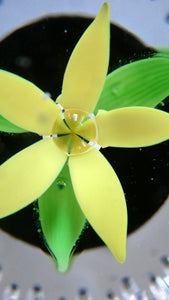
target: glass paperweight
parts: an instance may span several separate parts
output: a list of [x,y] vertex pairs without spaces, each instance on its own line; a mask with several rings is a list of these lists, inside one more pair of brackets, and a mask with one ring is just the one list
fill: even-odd
[[[131,106],[144,106],[153,107],[167,113],[169,109],[169,69],[167,64],[169,60],[169,44],[168,37],[169,15],[168,1],[146,0],[138,2],[110,0],[110,56],[108,70],[109,75],[123,67],[121,81],[117,75],[111,88],[105,87],[99,99],[104,100],[104,108],[99,101],[93,115],[75,110],[70,111],[60,105],[60,119],[65,122],[64,134],[52,131],[52,137],[59,149],[64,150],[68,156],[74,155],[78,152],[90,152],[90,147],[96,147],[108,161],[116,173],[123,188],[126,202],[128,217],[126,261],[123,265],[117,262],[102,240],[86,219],[80,219],[84,226],[72,248],[70,265],[67,272],[60,273],[52,259],[51,250],[45,240],[39,212],[40,205],[37,200],[15,213],[4,218],[0,219],[0,266],[0,297],[4,300],[10,299],[43,300],[47,299],[66,300],[70,299],[74,300],[135,299],[153,300],[160,299],[168,299],[169,295],[169,267],[168,217],[169,205],[168,201],[169,187],[169,141],[160,141],[157,145],[132,147],[109,147],[100,149],[95,140],[96,133],[94,119],[96,112],[102,109],[110,110],[110,96],[115,103],[113,109]],[[55,101],[61,92],[65,69],[74,48],[80,38],[97,15],[103,3],[98,0],[80,2],[76,0],[67,2],[31,0],[27,4],[20,0],[13,1],[0,0],[0,69],[16,74],[33,83],[44,92],[44,101],[49,98]],[[2,164],[15,154],[27,147],[41,140],[41,136],[35,133],[27,132],[3,131],[1,122],[0,143],[0,163]],[[161,59],[165,70],[164,74],[160,63],[160,69],[148,67],[143,76],[140,76],[140,71],[126,75],[125,66],[136,64],[141,61],[152,60]],[[69,179],[62,171],[55,181],[58,201],[62,201],[63,194],[66,189],[71,189]],[[75,132],[74,125],[80,118],[80,124],[87,120],[90,124],[90,137],[83,131],[83,139],[80,132]],[[71,142],[71,147],[67,137],[69,130],[81,138],[80,143]],[[148,76],[152,76],[152,86],[150,90],[151,81]],[[42,114],[40,122],[45,122]],[[67,145],[63,144],[65,136]],[[0,91],[2,85],[0,76]],[[158,96],[156,91],[159,85]],[[93,189],[99,188],[95,185]]]

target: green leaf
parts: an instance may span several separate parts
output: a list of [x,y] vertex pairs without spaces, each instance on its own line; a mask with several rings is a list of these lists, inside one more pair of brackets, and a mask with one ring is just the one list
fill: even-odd
[[122,107],[135,106],[143,106],[154,107],[156,106],[169,95],[169,59],[162,57],[158,57],[156,58],[150,58],[137,61],[123,66],[117,69],[108,75],[104,85],[104,87],[96,107],[95,110],[95,114],[100,109],[110,110]]
[[21,128],[15,125],[6,119],[2,116],[0,114],[0,131],[10,133],[20,133],[27,132],[27,130]]
[[40,220],[45,240],[50,252],[56,262],[57,259],[59,271],[63,272],[67,270],[69,266],[70,255],[73,248],[78,238],[84,227],[85,223],[85,218],[76,200],[71,181],[69,171],[67,163],[55,181],[45,193],[38,200]]

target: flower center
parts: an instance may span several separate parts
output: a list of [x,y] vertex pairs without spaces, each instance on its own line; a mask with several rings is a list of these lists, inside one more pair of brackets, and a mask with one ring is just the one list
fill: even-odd
[[56,120],[52,130],[52,136],[56,145],[63,151],[70,155],[74,155],[83,153],[87,151],[93,147],[99,147],[96,142],[97,136],[97,128],[94,116],[84,111],[75,109],[67,109],[65,110],[62,108],[60,113]]

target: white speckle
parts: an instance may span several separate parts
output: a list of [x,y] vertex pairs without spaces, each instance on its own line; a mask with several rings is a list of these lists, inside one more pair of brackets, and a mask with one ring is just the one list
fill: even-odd
[[58,135],[56,134],[52,134],[51,137],[58,137]]
[[73,114],[74,121],[77,121],[78,117],[78,114]]
[[56,105],[57,105],[62,109],[60,110],[64,110],[63,106],[59,103],[56,103]]
[[95,116],[92,112],[90,115],[89,113],[89,118],[93,120],[95,117]]
[[45,100],[49,98],[51,98],[51,93],[49,92],[45,92],[43,95],[42,99]]
[[92,142],[90,140],[88,144],[92,146],[98,150],[102,149],[100,148],[102,147],[98,144],[97,143],[96,141]]
[[48,135],[45,135],[41,137],[44,139],[45,138],[50,138],[52,136]]

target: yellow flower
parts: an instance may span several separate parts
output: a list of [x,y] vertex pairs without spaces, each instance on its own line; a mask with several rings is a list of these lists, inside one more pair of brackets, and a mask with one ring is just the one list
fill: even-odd
[[[169,138],[169,114],[156,109],[143,107],[127,107],[108,111],[100,110],[95,117],[93,113],[102,90],[106,77],[109,59],[109,17],[110,13],[109,4],[105,2],[96,18],[83,35],[76,46],[70,58],[64,75],[62,93],[54,103],[50,98],[34,85],[28,81],[16,75],[0,70],[0,114],[14,124],[22,128],[37,133],[43,139],[21,151],[1,165],[0,170],[0,217],[5,217],[21,209],[41,196],[49,188],[60,173],[64,166],[68,166],[75,195],[81,210],[91,225],[108,247],[118,261],[122,263],[125,261],[126,253],[127,212],[124,194],[122,187],[117,176],[109,163],[99,151],[100,147],[140,147],[152,145],[163,141]],[[67,267],[68,262],[60,262],[60,270],[64,271]]]

